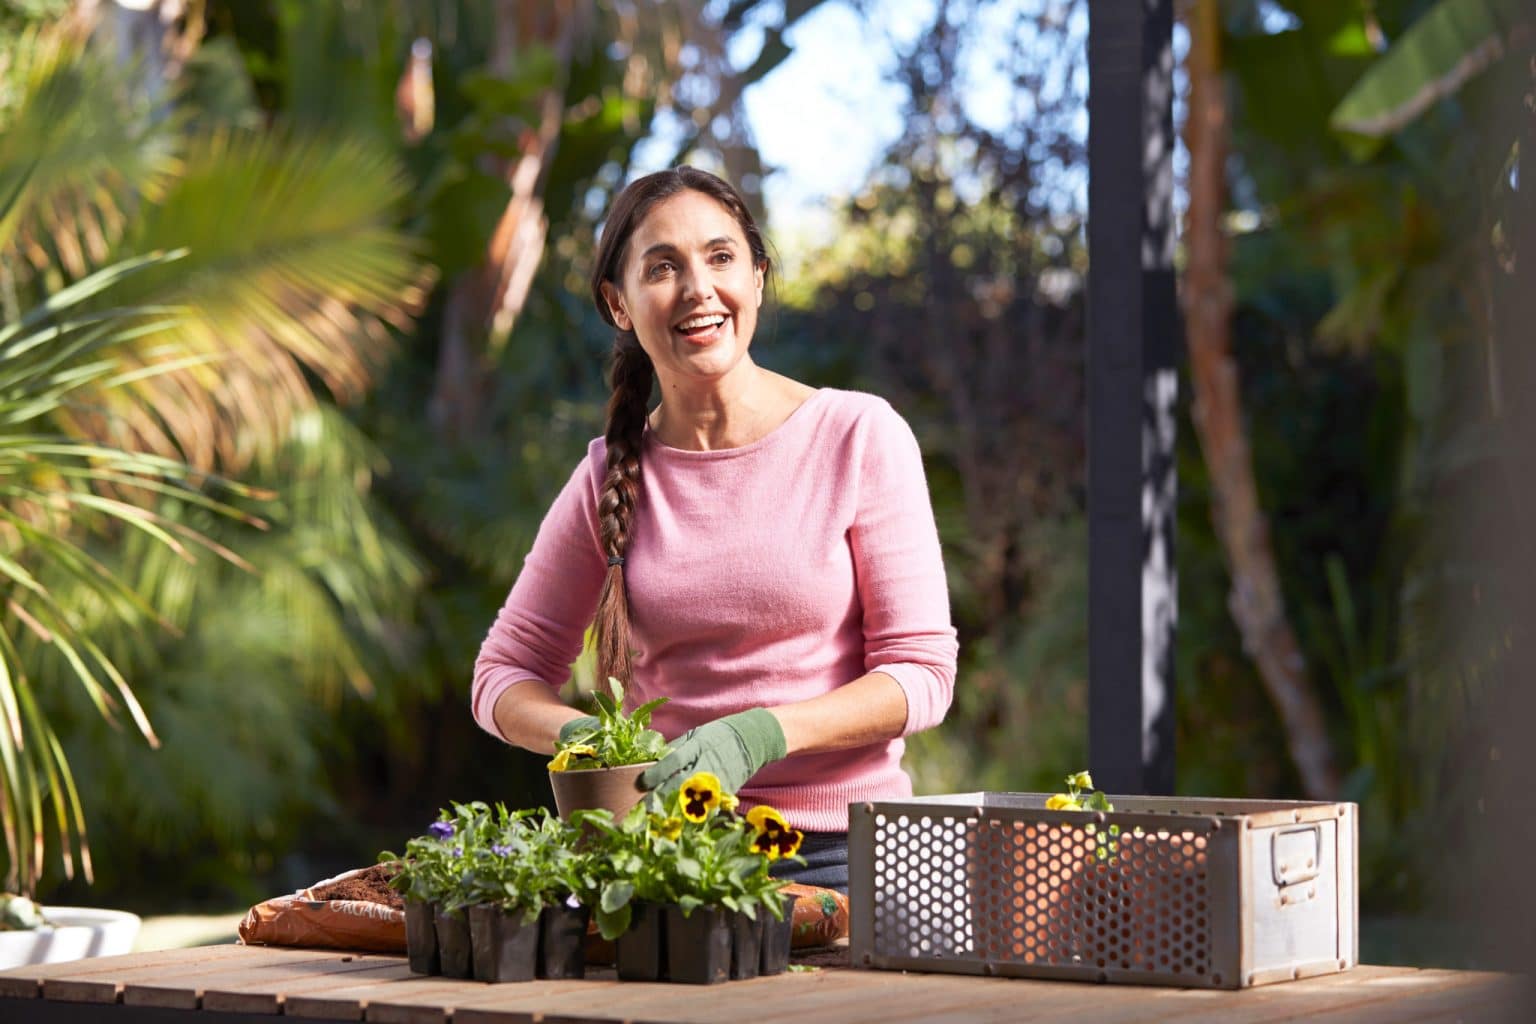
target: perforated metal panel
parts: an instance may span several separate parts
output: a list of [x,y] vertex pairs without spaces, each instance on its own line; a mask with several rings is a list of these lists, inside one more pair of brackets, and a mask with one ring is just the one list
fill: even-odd
[[[1044,794],[974,794],[901,803],[854,805],[850,810],[850,855],[854,961],[861,966],[1093,979],[1228,988],[1280,979],[1259,972],[1273,965],[1243,963],[1244,935],[1251,948],[1254,879],[1246,878],[1260,818],[1268,814],[1262,833],[1299,819],[1298,806],[1316,818],[1345,806],[1206,801],[1198,808],[1168,806],[1189,801],[1114,798],[1117,807],[1136,805],[1131,812],[1105,815],[1044,810]],[[1264,921],[1272,929],[1298,923],[1297,938],[1286,946],[1287,970],[1303,965],[1308,973],[1345,969],[1355,954],[1340,947],[1337,900],[1324,907],[1314,878],[1305,889],[1275,890],[1266,899],[1281,911],[1296,899],[1313,904]],[[1329,934],[1312,935],[1325,917]]]

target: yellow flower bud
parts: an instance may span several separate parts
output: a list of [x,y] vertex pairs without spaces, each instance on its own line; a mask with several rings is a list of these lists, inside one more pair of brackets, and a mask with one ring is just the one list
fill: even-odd
[[1068,780],[1069,786],[1082,790],[1092,790],[1094,787],[1090,772],[1085,770],[1077,773]]

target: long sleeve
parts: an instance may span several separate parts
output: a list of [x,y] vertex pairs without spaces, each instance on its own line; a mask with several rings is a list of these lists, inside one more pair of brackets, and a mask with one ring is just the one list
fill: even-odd
[[939,725],[952,702],[958,650],[955,631],[951,623],[942,554],[918,446],[910,427],[891,407],[881,401],[861,423],[866,429],[860,454],[856,516],[850,534],[858,591],[863,608],[864,668],[892,676],[907,696],[908,712],[904,736]]
[[580,653],[586,628],[594,616],[606,566],[597,534],[595,465],[602,466],[601,442],[594,442],[548,511],[518,577],[482,645],[475,664],[471,697],[474,717],[482,728],[504,739],[492,716],[497,700],[512,684],[537,679],[556,688],[568,678],[570,666]]

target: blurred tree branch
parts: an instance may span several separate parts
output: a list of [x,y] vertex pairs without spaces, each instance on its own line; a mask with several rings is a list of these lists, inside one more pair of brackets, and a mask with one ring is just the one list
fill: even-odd
[[543,205],[544,182],[555,155],[566,110],[566,90],[575,41],[588,14],[575,0],[533,5],[514,0],[499,0],[490,62],[492,73],[506,77],[537,48],[551,57],[550,75],[532,104],[537,118],[517,131],[519,154],[503,162],[502,173],[511,195],[489,239],[482,263],[460,274],[450,288],[443,319],[436,383],[430,405],[432,422],[440,435],[460,439],[474,436],[482,427],[491,367],[486,349],[510,331],[523,307],[543,253],[548,224]]
[[1286,614],[1277,564],[1268,538],[1268,524],[1258,496],[1231,339],[1232,289],[1226,270],[1227,244],[1221,219],[1225,208],[1228,116],[1220,54],[1221,22],[1218,0],[1196,0],[1184,14],[1191,41],[1188,62],[1190,95],[1185,137],[1190,154],[1188,223],[1185,242],[1188,255],[1183,294],[1193,396],[1193,420],[1211,480],[1213,519],[1232,581],[1228,605],[1282,722],[1291,755],[1310,800],[1338,799],[1340,782],[1325,717],[1300,644]]

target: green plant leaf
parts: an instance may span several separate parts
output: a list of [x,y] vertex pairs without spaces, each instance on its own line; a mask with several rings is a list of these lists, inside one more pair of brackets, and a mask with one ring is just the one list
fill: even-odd
[[600,907],[595,910],[594,916],[599,928],[599,932],[605,940],[612,941],[616,939],[627,931],[630,925],[632,916],[632,907],[628,902],[612,911],[605,910]]
[[634,884],[628,881],[620,879],[609,883],[602,889],[600,908],[606,912],[612,914],[628,904],[634,893]]
[[1440,99],[1455,94],[1466,82],[1503,57],[1519,8],[1519,0],[1442,0],[1412,24],[1390,49],[1364,73],[1333,111],[1328,125],[1344,138],[1352,153],[1362,159],[1374,154],[1384,139],[1398,132]]
[[635,721],[642,725],[648,725],[653,714],[656,709],[668,702],[668,698],[661,697],[646,702],[635,709],[630,715],[631,720]]
[[612,698],[605,694],[594,691],[592,698],[601,718],[610,719],[616,715],[617,709]]

